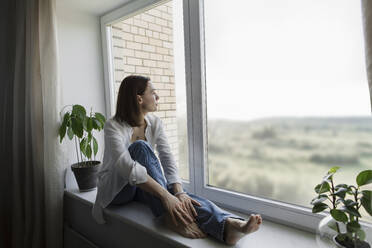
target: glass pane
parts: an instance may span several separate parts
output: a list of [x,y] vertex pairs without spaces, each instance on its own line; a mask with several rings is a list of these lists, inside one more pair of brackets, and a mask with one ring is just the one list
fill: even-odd
[[336,183],[355,184],[356,175],[363,170],[372,168],[372,122],[364,60],[361,10],[360,1],[338,0],[291,0],[283,1],[271,0],[239,1],[205,0],[205,29],[208,147],[208,159],[209,185],[284,202],[310,207],[310,200],[317,195],[313,189],[332,166],[342,167],[334,178]]
[[158,110],[154,114],[160,117],[163,121],[170,146],[179,166],[180,175],[184,180],[189,180],[188,157],[187,125],[186,112],[186,95],[184,65],[184,54],[182,13],[183,14],[182,6],[176,1],[169,1],[153,8],[111,25],[114,74],[115,104],[120,84],[124,77],[134,74],[150,77],[153,84],[160,98],[159,101]]

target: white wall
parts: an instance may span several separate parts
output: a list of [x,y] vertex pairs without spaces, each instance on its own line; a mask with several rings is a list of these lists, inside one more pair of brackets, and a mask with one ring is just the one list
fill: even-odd
[[[74,1],[57,1],[57,19],[58,31],[59,53],[59,65],[60,81],[62,86],[61,99],[63,105],[80,104],[87,108],[88,112],[92,106],[94,112],[100,112],[105,114],[105,99],[101,42],[100,29],[100,21],[99,16],[76,8],[73,4]],[[69,156],[68,160],[70,164],[76,162],[76,156],[73,142],[66,139],[61,145],[67,146]],[[101,160],[103,149],[103,131],[96,135],[99,143],[99,152],[96,159]]]

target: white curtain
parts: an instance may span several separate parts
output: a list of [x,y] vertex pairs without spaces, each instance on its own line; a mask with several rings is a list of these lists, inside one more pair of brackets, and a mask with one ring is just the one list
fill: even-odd
[[370,0],[363,0],[361,1],[362,5],[363,25],[364,29],[365,45],[366,67],[367,73],[367,78],[369,86],[370,99],[371,105],[371,110],[372,108],[372,1]]
[[62,247],[63,243],[62,234],[63,220],[62,211],[63,187],[63,166],[60,159],[61,155],[57,137],[59,120],[58,109],[60,109],[58,75],[55,0],[4,0],[2,4],[2,13],[7,18],[5,30],[7,33],[1,38],[2,52],[6,52],[4,62],[7,66],[0,71],[5,74],[4,87],[0,95],[1,99],[1,150],[6,152],[3,155],[5,164],[2,164],[1,189],[4,193],[1,197],[0,219],[1,225],[0,247]]

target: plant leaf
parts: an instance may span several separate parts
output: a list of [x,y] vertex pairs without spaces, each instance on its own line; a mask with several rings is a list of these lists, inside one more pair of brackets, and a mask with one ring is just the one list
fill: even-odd
[[348,199],[344,201],[344,205],[347,207],[352,207],[357,205],[359,203],[352,201],[354,200]]
[[360,187],[360,186],[372,183],[372,170],[366,170],[361,172],[360,172],[357,177],[356,180],[358,186]]
[[319,196],[314,198],[313,200],[312,198],[311,204],[313,205],[317,205],[317,204],[322,202],[328,199],[328,198],[326,195],[324,198],[324,195],[319,195]]
[[329,182],[329,178],[330,180],[340,167],[332,167],[327,173],[327,175],[323,177],[323,182]]
[[93,137],[93,149],[94,155],[95,157],[98,151],[98,143],[95,137]]
[[330,186],[329,186],[328,182],[324,182],[320,184],[318,184],[315,188],[315,192],[319,194],[321,194],[329,191],[330,190]]
[[348,188],[348,185],[346,184],[339,184],[334,187],[336,188],[338,189],[339,188]]
[[88,117],[87,120],[87,131],[90,132],[92,131],[93,127],[93,122],[92,118]]
[[84,155],[85,156],[87,157],[87,151],[86,153],[87,145],[88,145],[87,138],[83,138],[80,143],[80,149],[81,151]]
[[81,121],[79,120],[81,119],[73,118],[72,119],[72,127],[74,134],[78,136],[80,138],[82,138],[83,134],[83,125]]
[[338,168],[339,169],[341,168],[337,166],[333,167],[329,170],[328,174],[329,173],[333,173],[333,174],[337,172]]
[[360,240],[364,241],[366,237],[366,236],[365,232],[361,229],[358,229],[356,233]]
[[82,119],[86,116],[86,111],[84,107],[80,105],[76,104],[77,105],[73,105],[71,114],[77,116]]
[[356,221],[352,221],[348,223],[347,224],[347,230],[348,232],[352,232],[352,233],[356,232],[361,228],[360,224]]
[[372,216],[372,191],[368,190],[363,190],[365,191],[362,191],[361,203],[364,208],[369,215]]
[[87,131],[87,125],[88,117],[84,116],[83,119],[82,123],[83,125],[83,129]]
[[71,126],[69,126],[67,132],[69,139],[72,140],[74,135],[74,134],[73,130]]
[[91,146],[88,142],[87,144],[86,151],[86,157],[90,160],[91,160],[92,152]]
[[97,130],[101,130],[103,126],[99,120],[95,118],[93,118],[93,128]]
[[337,232],[338,231],[337,228],[337,222],[333,221],[330,221],[327,225],[328,227]]
[[346,192],[347,192],[347,188],[343,188],[341,187],[339,188],[338,188],[334,194],[335,195],[339,196],[341,198],[345,198]]
[[312,213],[317,213],[321,212],[329,207],[328,206],[328,205],[324,203],[319,203],[315,205],[314,206],[312,209]]
[[89,132],[88,135],[88,143],[91,143],[92,137],[93,137],[91,132]]
[[106,122],[106,119],[101,113],[97,112],[95,114],[95,118],[98,119],[101,124],[102,128],[103,127],[105,122]]
[[59,129],[60,143],[62,143],[62,141],[66,133],[66,126],[64,122],[63,122]]
[[354,207],[350,207],[344,206],[339,209],[341,210],[348,213],[352,215],[360,218],[361,216],[358,210],[357,211]]
[[334,209],[330,210],[330,212],[333,218],[337,221],[342,222],[344,223],[348,221],[348,217],[347,216],[343,211],[337,209]]

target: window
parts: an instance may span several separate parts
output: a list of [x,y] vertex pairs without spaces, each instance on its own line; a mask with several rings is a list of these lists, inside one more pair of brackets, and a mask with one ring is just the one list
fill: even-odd
[[[370,116],[369,97],[364,61],[362,20],[360,2],[344,0],[313,1],[309,0],[294,0],[280,3],[276,0],[258,1],[235,1],[232,5],[220,0],[206,0],[204,4],[205,24],[205,47],[208,147],[208,185],[268,199],[309,207],[310,201],[315,195],[313,189],[332,165],[342,167],[335,176],[335,182],[343,182],[355,185],[355,178],[358,172],[371,168],[372,142],[372,120]],[[363,213],[368,220],[372,221],[368,213]]]
[[[161,118],[168,118],[161,111],[173,111],[170,136],[174,135],[174,153],[178,155],[179,165],[187,190],[207,198],[225,207],[245,212],[259,212],[266,218],[306,230],[314,231],[323,215],[310,213],[309,202],[314,197],[313,188],[330,166],[339,165],[343,167],[334,180],[353,182],[357,172],[372,165],[372,134],[368,92],[364,61],[360,3],[346,0],[302,1],[253,0],[249,1],[195,0],[173,1],[139,0],[130,3],[102,17],[101,22],[106,73],[108,108],[113,112],[115,87],[124,76],[134,72],[152,77],[164,101],[159,113]],[[154,33],[160,31],[150,30],[150,23],[157,23],[153,13],[165,6],[172,23],[172,40],[160,40],[162,45],[148,44],[154,37],[147,36],[146,28],[137,25],[147,20],[147,28]],[[162,59],[170,57],[166,68],[160,73],[155,71],[164,61],[152,59],[165,43],[169,49],[167,54],[163,54]],[[118,38],[123,32],[128,38],[133,30],[142,37],[135,46],[132,39]],[[162,82],[162,76],[169,77],[169,82]],[[165,93],[165,87],[170,87],[170,93]],[[143,52],[149,53],[150,61]],[[130,28],[122,24],[136,26]]]

